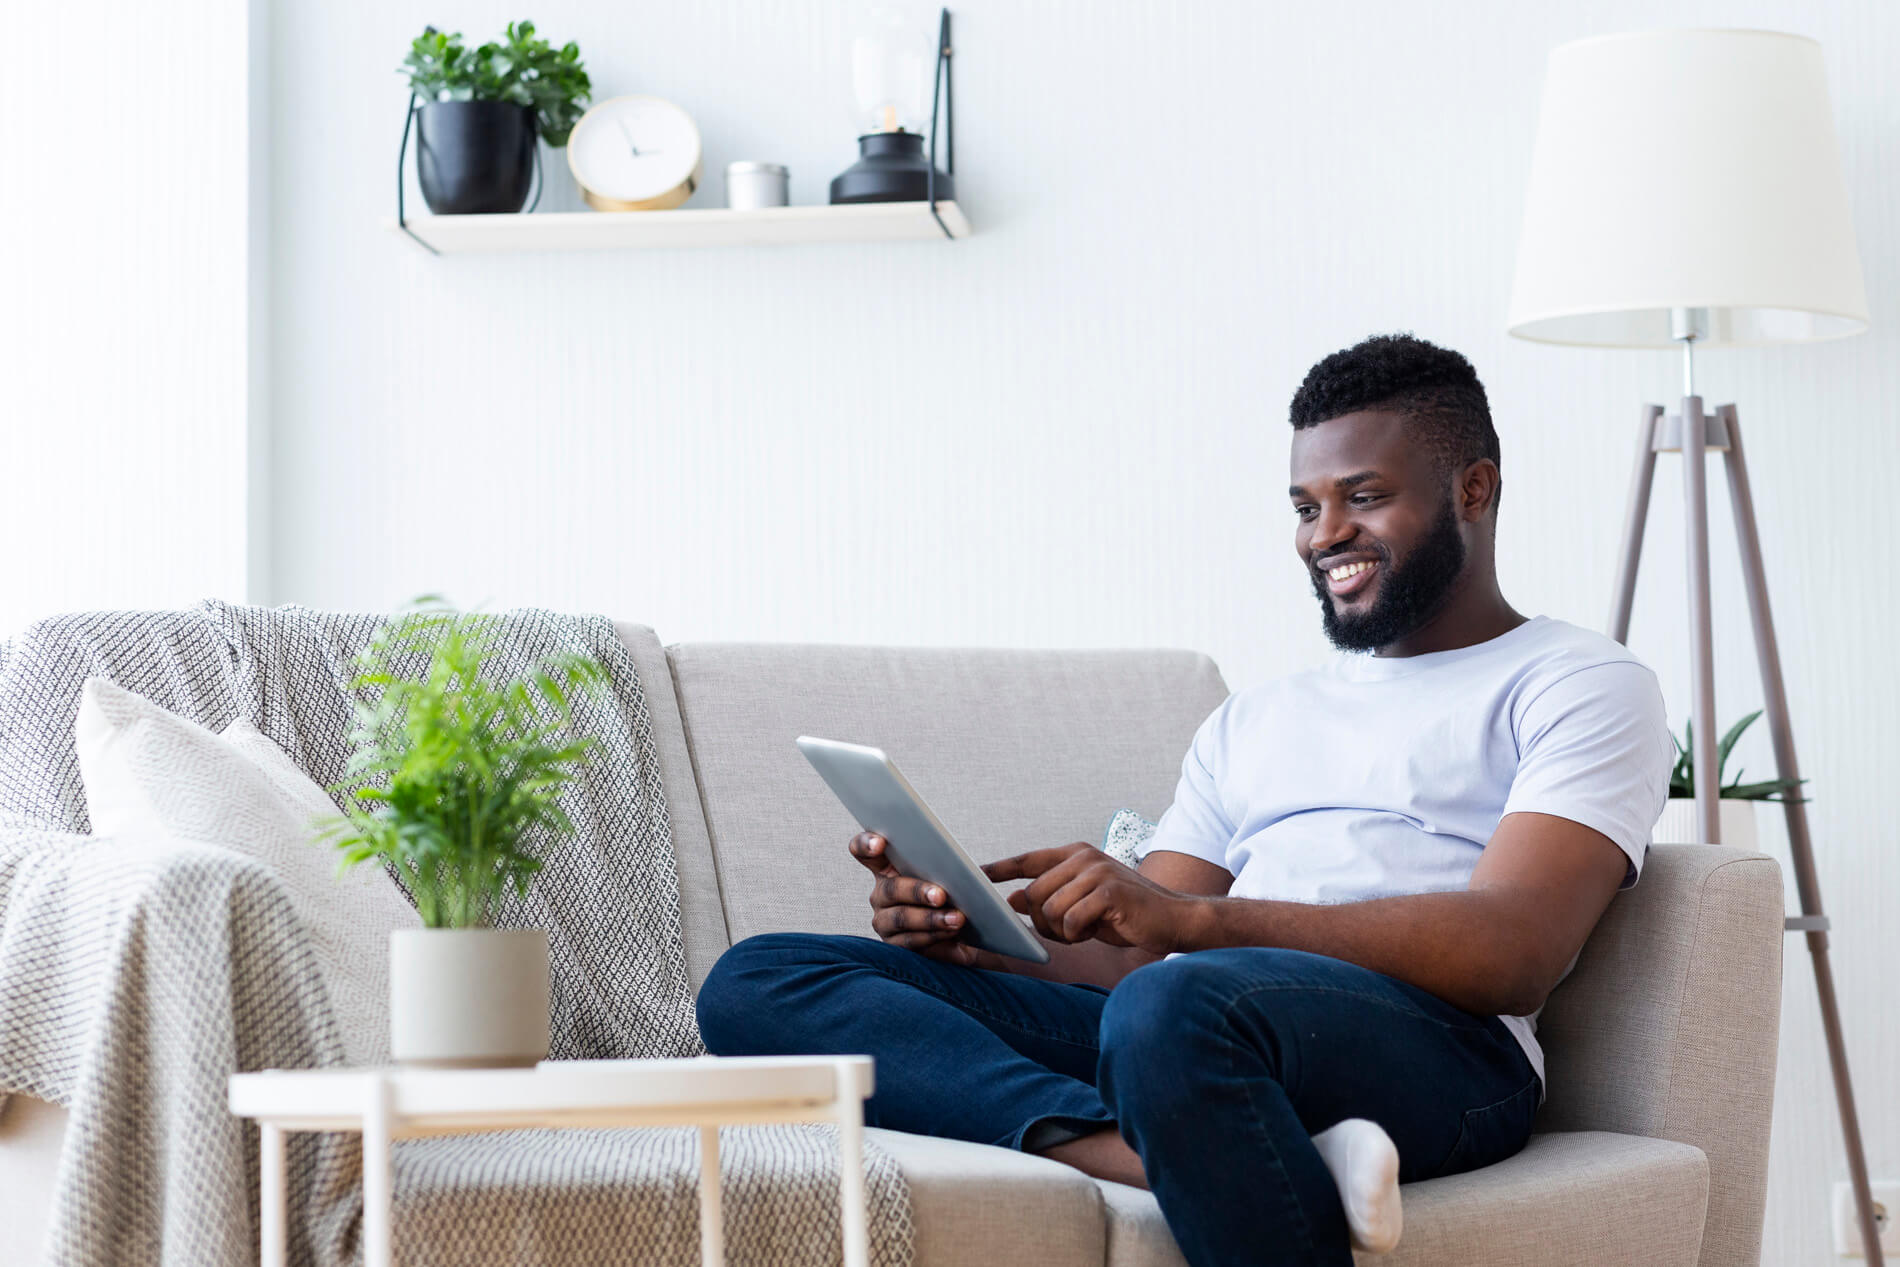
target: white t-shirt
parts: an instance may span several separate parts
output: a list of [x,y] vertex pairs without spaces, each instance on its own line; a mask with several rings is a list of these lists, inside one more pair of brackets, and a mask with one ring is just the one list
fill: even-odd
[[[1466,888],[1479,856],[1504,814],[1526,811],[1565,817],[1603,833],[1629,857],[1623,889],[1636,883],[1654,824],[1664,807],[1674,755],[1656,675],[1616,640],[1540,615],[1489,641],[1462,648],[1402,658],[1342,653],[1317,669],[1232,694],[1202,723],[1184,759],[1174,801],[1136,856],[1163,849],[1202,858],[1232,873],[1231,897],[1334,903]],[[1533,1015],[1503,1017],[1542,1080],[1544,1067]]]

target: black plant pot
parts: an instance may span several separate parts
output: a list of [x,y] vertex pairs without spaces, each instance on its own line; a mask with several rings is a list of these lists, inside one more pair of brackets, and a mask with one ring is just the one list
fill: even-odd
[[527,201],[533,179],[536,133],[533,110],[505,101],[431,102],[417,111],[418,175],[421,191],[431,212],[441,214],[518,213]]

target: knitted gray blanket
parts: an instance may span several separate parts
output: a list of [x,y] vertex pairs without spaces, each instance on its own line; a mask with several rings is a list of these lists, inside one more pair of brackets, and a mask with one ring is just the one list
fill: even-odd
[[[258,862],[207,843],[90,837],[71,731],[83,679],[99,674],[213,730],[245,716],[325,786],[344,775],[351,663],[380,617],[202,603],[191,612],[91,613],[44,620],[0,650],[0,1092],[26,1092],[71,1110],[46,1251],[48,1263],[244,1264],[256,1261],[257,1133],[224,1107],[231,1072],[342,1064],[342,1042],[307,937],[277,879]],[[681,942],[678,882],[651,721],[633,658],[605,618],[505,612],[491,671],[511,678],[550,652],[583,652],[606,665],[612,690],[577,707],[575,729],[597,739],[593,760],[562,801],[577,831],[543,851],[544,871],[497,922],[548,929],[554,969],[553,1058],[653,1058],[701,1054]],[[396,1148],[396,1256],[407,1264],[697,1262],[696,1142],[691,1129],[537,1131],[402,1142]],[[823,1127],[769,1126],[722,1130],[729,1262],[790,1267],[839,1261],[836,1131]],[[352,1135],[290,1137],[291,1261],[348,1265],[360,1251],[360,1157]],[[866,1141],[873,1262],[906,1267],[913,1253],[909,1194],[894,1161]]]

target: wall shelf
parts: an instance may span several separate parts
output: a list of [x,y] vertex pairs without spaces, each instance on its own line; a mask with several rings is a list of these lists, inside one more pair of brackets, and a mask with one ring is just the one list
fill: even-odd
[[423,248],[442,254],[760,245],[848,241],[865,242],[962,238],[972,231],[956,202],[938,201],[934,217],[929,202],[919,202],[774,207],[754,210],[682,209],[660,211],[414,216],[400,224],[394,218],[385,222],[392,231],[405,233]]

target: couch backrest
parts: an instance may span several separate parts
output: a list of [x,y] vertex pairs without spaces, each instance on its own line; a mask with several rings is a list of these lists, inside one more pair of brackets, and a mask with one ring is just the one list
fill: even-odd
[[882,747],[977,861],[1077,840],[1099,842],[1112,811],[1125,806],[1153,818],[1171,803],[1183,756],[1197,726],[1229,693],[1213,661],[1201,653],[1173,650],[1028,650],[709,643],[667,647],[732,941],[769,931],[800,930],[868,934],[868,878],[845,849],[857,826],[793,743],[800,733]]
[[1701,1267],[1753,1264],[1759,1260],[1778,1034],[1784,910],[1780,867],[1768,855],[1709,845],[1654,845],[1636,887],[1617,896],[1590,938],[1570,976],[1552,994],[1538,1024],[1546,1053],[1549,1094],[1538,1121],[1539,1130],[1604,1130],[1672,1140],[1700,1147],[1710,1163],[1710,1191]]

